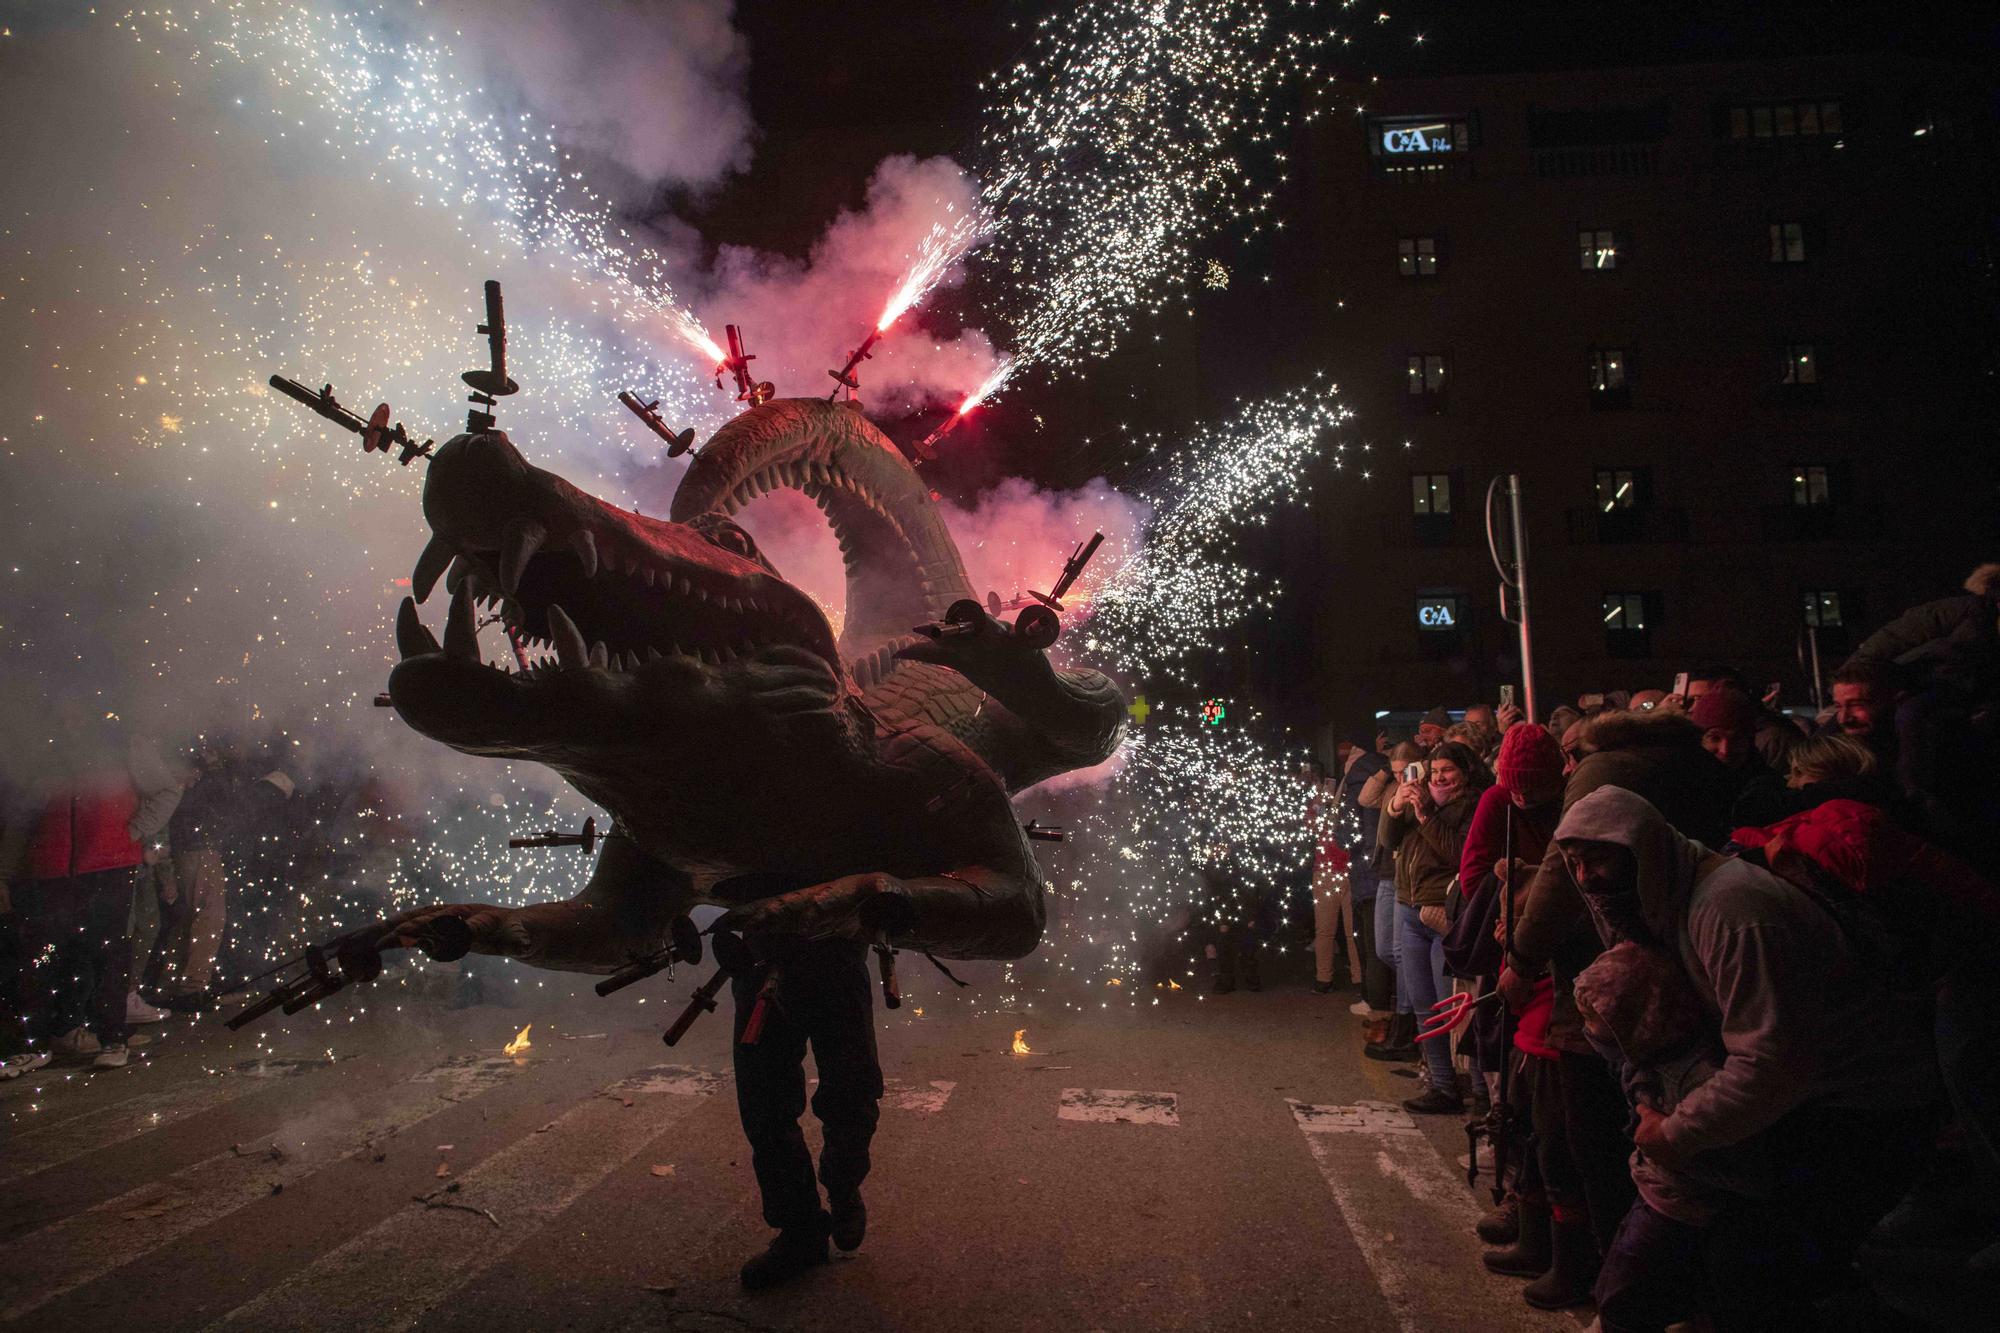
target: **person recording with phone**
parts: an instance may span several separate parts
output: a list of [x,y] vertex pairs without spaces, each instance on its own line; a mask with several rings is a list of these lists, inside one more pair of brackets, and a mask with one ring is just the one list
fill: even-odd
[[[1447,740],[1431,750],[1428,762],[1404,765],[1397,790],[1386,801],[1377,844],[1391,847],[1394,857],[1401,975],[1413,1012],[1427,1015],[1445,992],[1443,937],[1448,924],[1445,907],[1447,892],[1457,873],[1479,793],[1493,782],[1484,762],[1468,746]],[[1428,1078],[1425,1092],[1402,1103],[1410,1111],[1428,1114],[1456,1113],[1464,1109],[1446,1035],[1419,1043]]]

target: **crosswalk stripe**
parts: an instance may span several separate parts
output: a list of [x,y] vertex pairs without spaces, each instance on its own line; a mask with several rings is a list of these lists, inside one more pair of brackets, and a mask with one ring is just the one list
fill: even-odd
[[[1539,1327],[1517,1304],[1487,1307],[1485,1291],[1492,1283],[1478,1263],[1469,1232],[1480,1216],[1478,1206],[1410,1116],[1387,1102],[1364,1102],[1351,1106],[1321,1106],[1286,1100],[1348,1229],[1404,1333],[1443,1329]],[[1392,1196],[1402,1191],[1419,1206],[1412,1208]]]
[[491,1090],[520,1067],[512,1059],[459,1056],[416,1076],[410,1083],[428,1088],[429,1094],[392,1107],[358,1124],[341,1124],[330,1110],[321,1119],[221,1153],[12,1241],[0,1270],[0,1321],[16,1319],[78,1287],[263,1198],[333,1162],[357,1153],[449,1107]]
[[405,1330],[460,1288],[528,1244],[539,1227],[558,1216],[603,1179],[641,1153],[654,1138],[722,1083],[716,1076],[679,1066],[664,1066],[620,1081],[467,1171],[454,1192],[436,1191],[428,1203],[405,1209],[325,1255],[298,1274],[229,1313],[213,1327],[365,1330]]
[[922,1114],[935,1114],[943,1110],[957,1082],[946,1080],[929,1080],[925,1086],[914,1086],[892,1077],[885,1082],[883,1105],[887,1108]]
[[322,1066],[332,1062],[290,1062],[265,1074],[243,1070],[187,1082],[165,1090],[143,1093],[75,1116],[44,1128],[28,1127],[13,1139],[0,1166],[0,1184],[9,1184],[266,1089],[270,1078],[296,1076],[316,1064]]
[[1175,1127],[1179,1125],[1177,1094],[1169,1092],[1146,1092],[1129,1090],[1065,1088],[1061,1090],[1057,1110],[1058,1119],[1088,1122],[1151,1124]]

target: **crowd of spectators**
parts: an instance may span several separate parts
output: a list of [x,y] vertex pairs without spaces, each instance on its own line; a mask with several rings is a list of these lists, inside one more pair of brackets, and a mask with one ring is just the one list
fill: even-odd
[[2000,971],[2000,566],[1983,567],[1960,595],[1915,608],[1873,636],[1835,673],[1824,708],[1783,712],[1730,668],[1695,669],[1664,687],[1594,693],[1530,721],[1512,704],[1431,710],[1411,732],[1338,745],[1333,770],[1314,774],[1316,990],[1334,993],[1345,960],[1366,1057],[1410,1068],[1420,1086],[1402,1105],[1413,1115],[1468,1115],[1480,1170],[1500,1166],[1501,1203],[1477,1227],[1488,1269],[1525,1280],[1523,1299],[1543,1310],[1596,1304],[1600,1328],[1623,1333],[1703,1320],[1716,1329],[1810,1328],[1826,1304],[1868,1299],[1869,1263],[1942,1245],[1963,1277],[2000,1281],[2000,1022],[1991,1003]]
[[340,919],[382,915],[388,878],[356,863],[409,842],[392,799],[351,756],[313,756],[304,742],[278,733],[225,737],[209,732],[172,745],[128,728],[113,714],[64,704],[46,757],[0,776],[0,1078],[13,1079],[62,1059],[111,1070],[129,1064],[134,1029],[213,1007],[223,991]]

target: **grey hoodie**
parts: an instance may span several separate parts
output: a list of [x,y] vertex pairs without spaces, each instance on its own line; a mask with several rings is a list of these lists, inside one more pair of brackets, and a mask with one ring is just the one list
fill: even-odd
[[[1831,915],[1803,893],[1754,864],[1717,854],[1676,832],[1650,803],[1624,788],[1604,787],[1582,798],[1564,815],[1555,840],[1584,840],[1622,845],[1635,855],[1639,915],[1657,942],[1678,953],[1700,997],[1718,1019],[1726,1057],[1715,1075],[1688,1092],[1664,1123],[1668,1141],[1678,1153],[1691,1154],[1741,1142],[1806,1103],[1828,1108],[1881,1110],[1923,1106],[1935,1099],[1936,1075],[1927,1004],[1918,998],[1892,995],[1880,974],[1865,966]],[[1595,901],[1589,907],[1607,944],[1619,937]]]

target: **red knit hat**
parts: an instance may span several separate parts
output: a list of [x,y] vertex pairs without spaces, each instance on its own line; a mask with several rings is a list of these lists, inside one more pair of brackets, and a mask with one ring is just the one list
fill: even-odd
[[1495,767],[1498,784],[1513,793],[1524,790],[1523,784],[1547,786],[1562,781],[1564,762],[1560,747],[1544,726],[1524,721],[1513,725],[1504,736]]
[[1690,711],[1690,719],[1703,730],[1720,730],[1740,734],[1754,731],[1759,720],[1760,711],[1756,702],[1745,692],[1728,688],[1710,690],[1696,700]]

